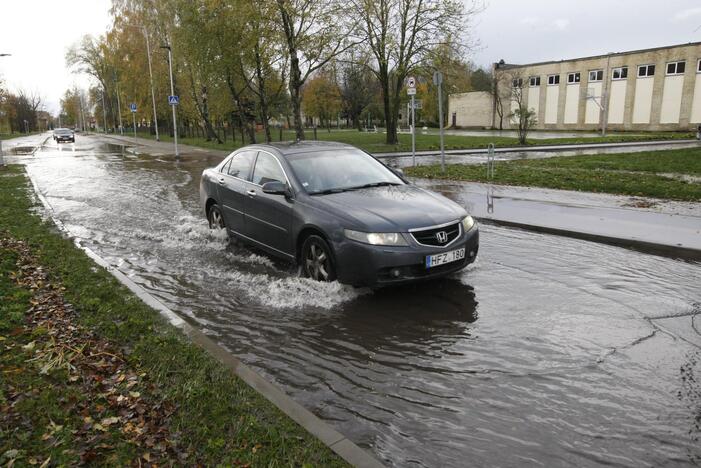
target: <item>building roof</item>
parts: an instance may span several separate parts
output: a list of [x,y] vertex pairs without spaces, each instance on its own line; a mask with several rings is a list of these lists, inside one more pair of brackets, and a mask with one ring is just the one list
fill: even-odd
[[701,42],[688,42],[690,43],[644,49],[629,51],[619,52],[590,56],[568,59],[546,61],[523,64],[495,63],[496,68],[504,70],[509,69],[527,67],[553,64],[558,63],[571,62],[576,61],[591,60],[600,58],[629,55],[656,51],[660,50],[694,46],[701,46]]

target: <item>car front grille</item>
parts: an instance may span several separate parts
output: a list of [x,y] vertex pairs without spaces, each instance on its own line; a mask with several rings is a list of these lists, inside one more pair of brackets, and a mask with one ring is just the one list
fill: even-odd
[[441,227],[415,231],[411,232],[412,236],[419,244],[428,246],[443,247],[453,242],[460,234],[460,222],[456,222],[456,223]]

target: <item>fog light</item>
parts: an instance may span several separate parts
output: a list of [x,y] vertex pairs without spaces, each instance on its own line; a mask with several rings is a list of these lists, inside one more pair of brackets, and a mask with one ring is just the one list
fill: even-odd
[[469,254],[470,257],[473,257],[475,255],[474,251],[470,251]]
[[394,269],[392,269],[390,274],[391,274],[392,277],[397,278],[400,276],[400,270],[396,268]]

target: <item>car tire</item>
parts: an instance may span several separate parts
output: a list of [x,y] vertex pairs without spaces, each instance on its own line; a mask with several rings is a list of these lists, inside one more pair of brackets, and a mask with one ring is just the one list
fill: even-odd
[[317,235],[311,235],[305,239],[302,246],[301,255],[301,272],[303,276],[319,281],[326,282],[331,282],[336,280],[336,273],[332,250],[327,242],[321,237]]
[[207,216],[209,224],[210,229],[226,229],[226,227],[221,209],[217,204],[213,204],[210,208]]

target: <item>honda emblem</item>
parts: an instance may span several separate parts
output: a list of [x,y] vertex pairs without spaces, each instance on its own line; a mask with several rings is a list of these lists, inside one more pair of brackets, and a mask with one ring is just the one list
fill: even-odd
[[440,231],[436,233],[436,238],[439,243],[443,244],[447,242],[448,238],[448,236],[446,232],[444,231]]

